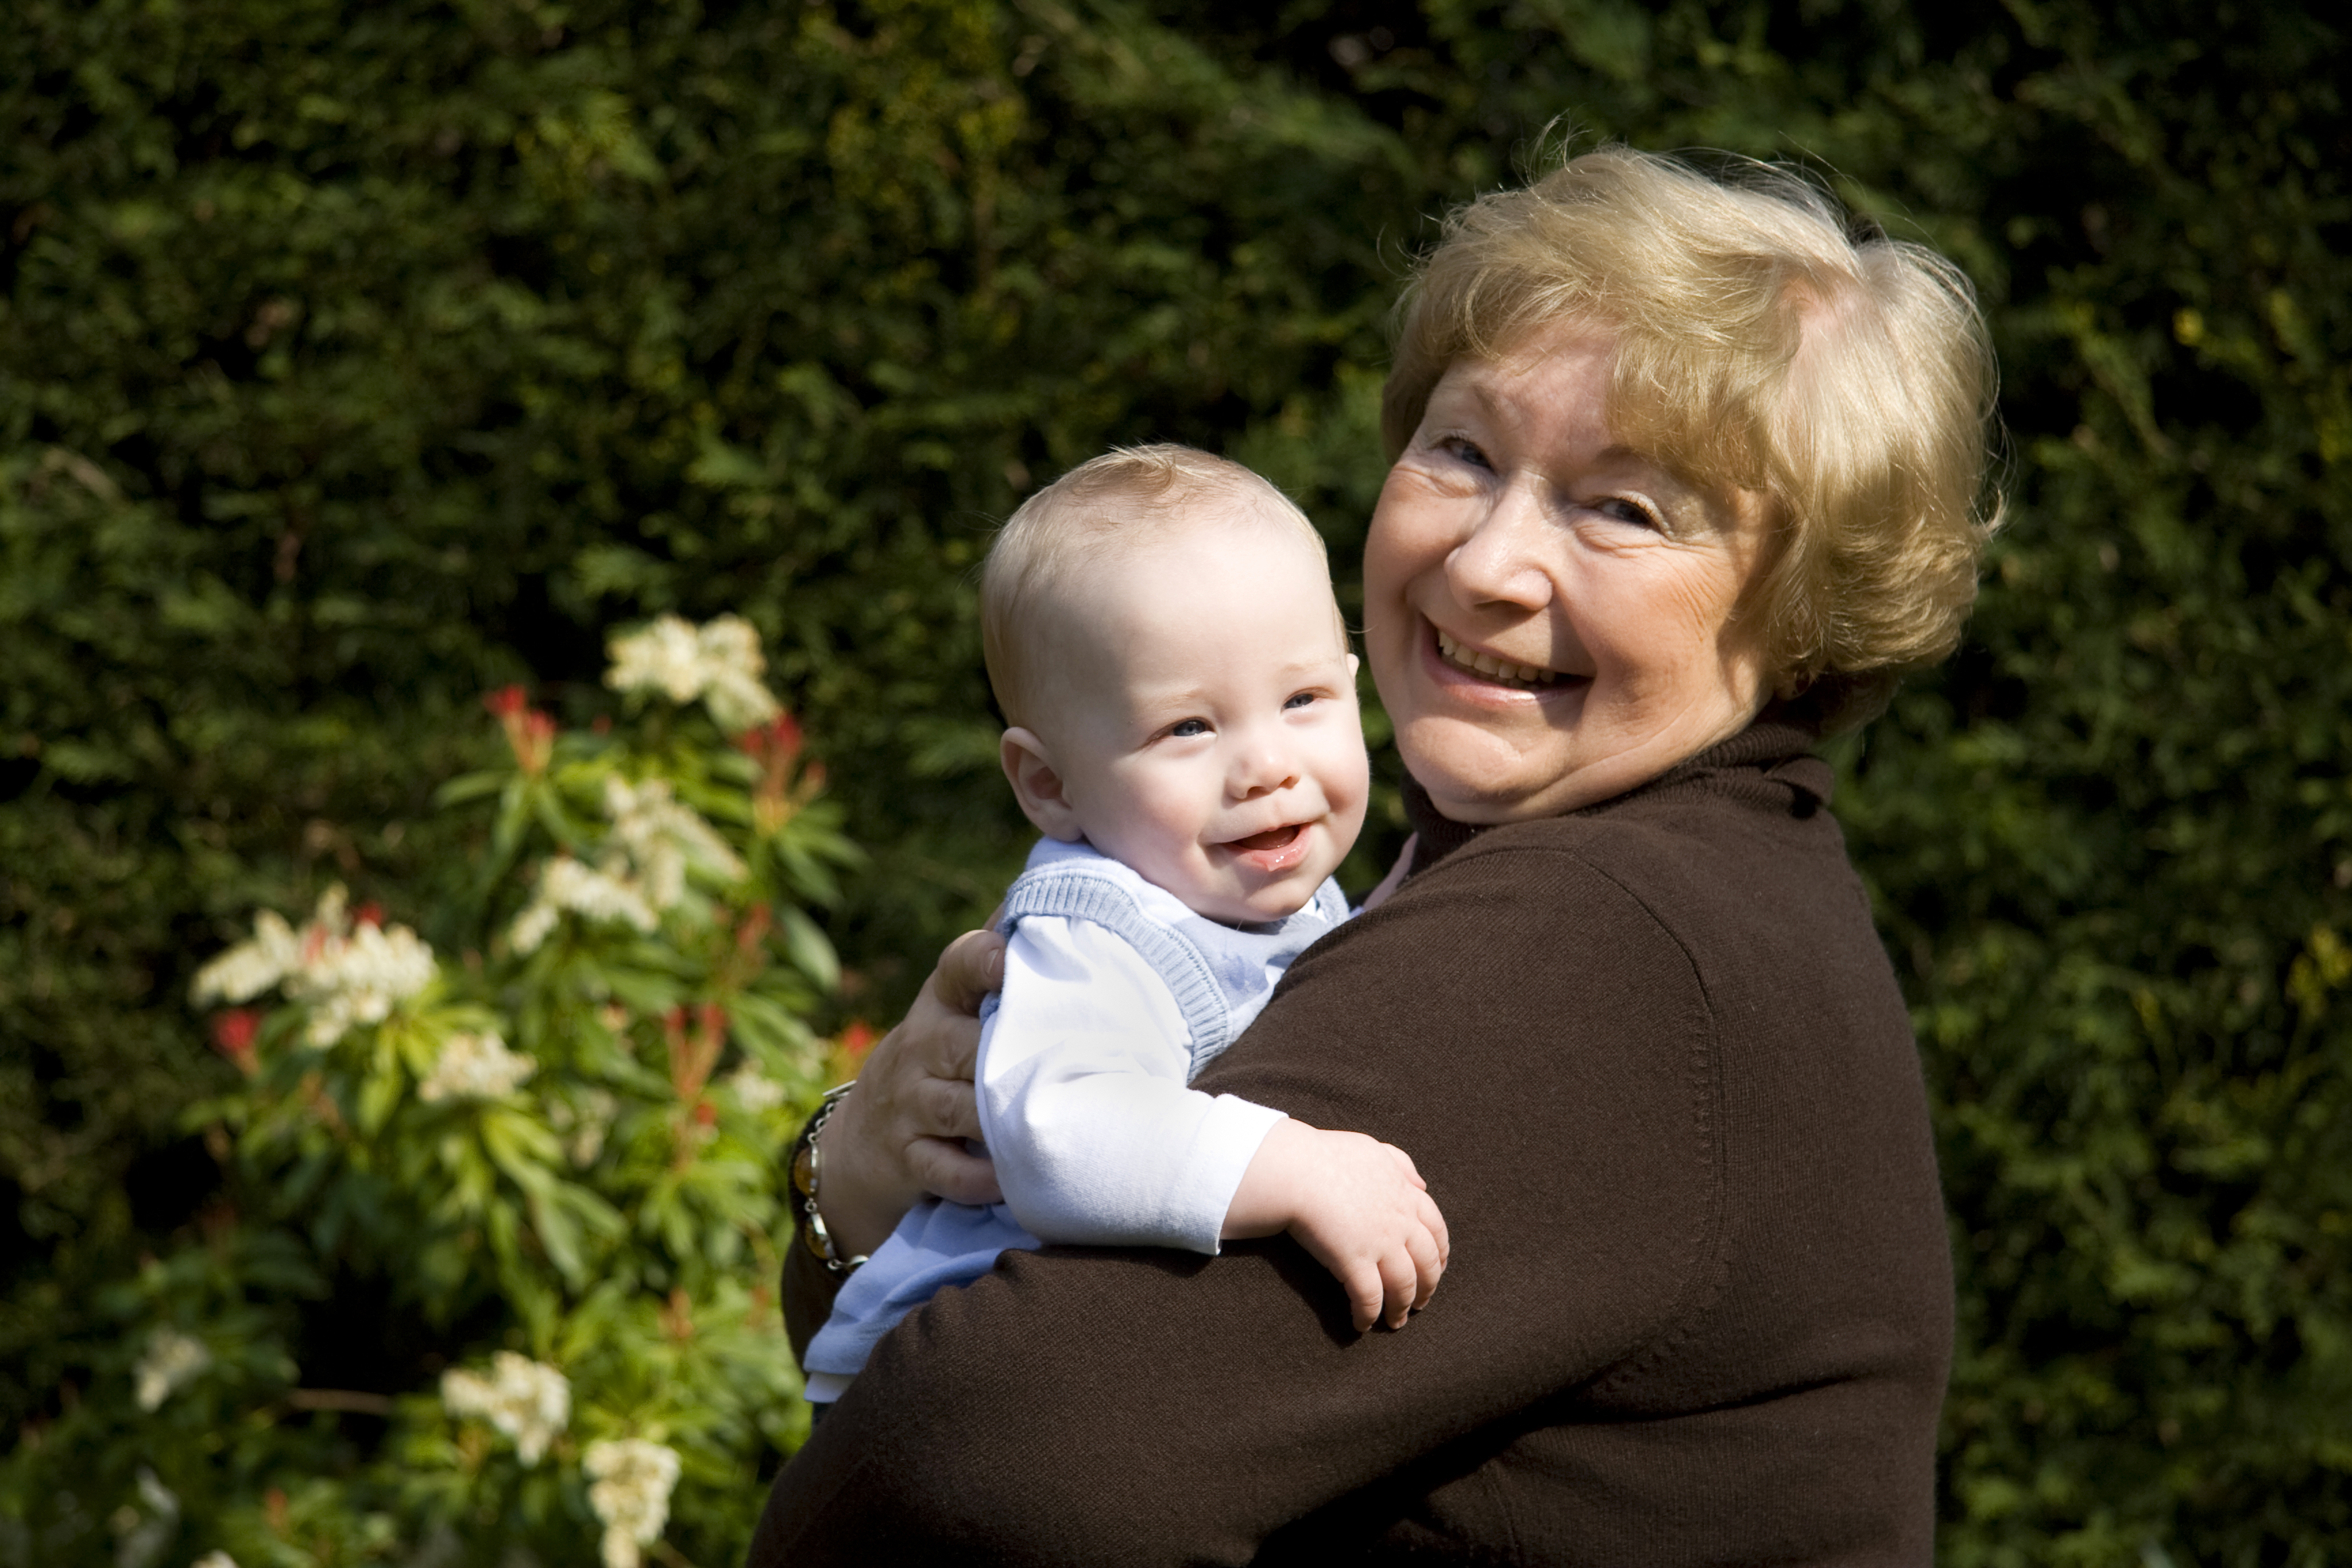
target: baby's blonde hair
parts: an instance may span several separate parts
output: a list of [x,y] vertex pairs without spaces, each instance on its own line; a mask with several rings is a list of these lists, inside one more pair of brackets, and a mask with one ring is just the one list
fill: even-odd
[[1025,725],[1034,700],[1038,658],[1060,597],[1073,591],[1072,570],[1115,550],[1166,538],[1166,525],[1184,509],[1204,500],[1223,499],[1243,503],[1236,510],[1298,536],[1324,559],[1324,541],[1302,511],[1274,485],[1241,464],[1181,444],[1159,444],[1113,450],[1076,467],[1027,498],[995,536],[982,570],[980,594],[984,659],[992,686],[1008,724]]
[[1932,663],[1952,651],[1975,597],[1979,553],[2001,510],[1985,484],[1996,367],[1970,284],[1954,264],[1922,246],[1874,235],[1853,237],[1834,199],[1792,173],[1749,162],[1720,180],[1669,157],[1610,147],[1580,156],[1526,187],[1482,197],[1453,214],[1400,301],[1397,356],[1383,394],[1382,430],[1391,460],[1409,444],[1437,382],[1455,359],[1504,357],[1554,323],[1587,324],[1617,340],[1605,407],[1614,436],[1696,482],[1762,492],[1778,516],[1777,553],[1739,612],[1755,618],[1781,696],[1820,685],[1823,720],[1832,728],[1875,712],[1903,668]]

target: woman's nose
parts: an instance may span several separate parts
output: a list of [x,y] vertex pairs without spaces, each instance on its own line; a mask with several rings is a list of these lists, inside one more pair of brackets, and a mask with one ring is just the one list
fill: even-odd
[[1504,604],[1525,610],[1540,609],[1551,598],[1552,585],[1546,552],[1560,545],[1533,479],[1516,480],[1496,496],[1493,505],[1476,517],[1470,534],[1454,548],[1446,559],[1446,576],[1455,594],[1464,605]]

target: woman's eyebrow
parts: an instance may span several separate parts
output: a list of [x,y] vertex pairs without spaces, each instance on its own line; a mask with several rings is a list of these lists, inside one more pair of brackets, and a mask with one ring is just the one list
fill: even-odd
[[1490,384],[1488,373],[1475,370],[1454,384],[1454,390],[1470,397],[1478,406],[1481,412],[1491,417],[1499,418],[1508,401],[1496,387]]

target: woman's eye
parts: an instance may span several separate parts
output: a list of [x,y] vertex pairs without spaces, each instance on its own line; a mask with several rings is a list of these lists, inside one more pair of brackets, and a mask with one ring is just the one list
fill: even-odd
[[1442,450],[1470,465],[1492,471],[1493,465],[1483,450],[1475,443],[1463,436],[1446,437],[1439,443]]
[[1169,731],[1171,737],[1184,738],[1199,737],[1209,733],[1209,727],[1205,721],[1196,718],[1189,718],[1177,722]]
[[1661,532],[1664,531],[1662,519],[1646,505],[1626,497],[1612,497],[1594,503],[1592,509],[1616,520]]

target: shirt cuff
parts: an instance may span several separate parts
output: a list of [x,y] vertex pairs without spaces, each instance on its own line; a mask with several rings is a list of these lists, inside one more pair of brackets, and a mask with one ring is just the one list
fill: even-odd
[[1226,1093],[1212,1101],[1199,1126],[1180,1187],[1171,1195],[1171,1210],[1183,1239],[1177,1244],[1213,1256],[1220,1252],[1223,1227],[1242,1178],[1269,1131],[1286,1118],[1284,1113]]

